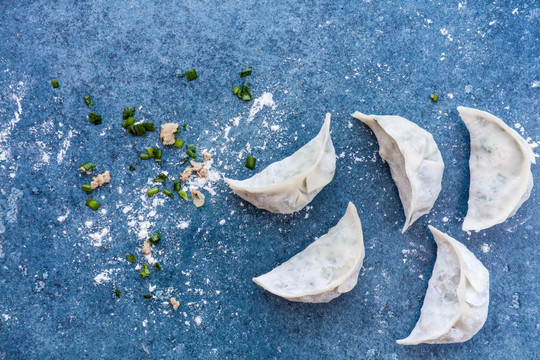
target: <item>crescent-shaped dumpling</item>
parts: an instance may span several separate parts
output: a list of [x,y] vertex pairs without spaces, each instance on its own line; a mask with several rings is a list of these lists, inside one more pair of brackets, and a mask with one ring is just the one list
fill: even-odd
[[351,115],[370,127],[376,136],[379,143],[379,154],[389,164],[392,177],[396,184],[403,207],[406,219],[402,230],[403,234],[417,219],[431,210],[441,190],[441,184],[444,168],[444,163],[440,152],[431,134],[414,123],[400,116],[390,116],[368,115],[356,111]]
[[425,297],[418,322],[408,337],[397,341],[400,345],[416,345],[422,343],[436,344],[462,342],[470,339],[482,328],[487,318],[489,301],[489,272],[475,256],[461,243],[431,226],[429,227],[438,246],[436,260]]
[[535,155],[531,148],[523,138],[500,119],[495,116],[484,111],[460,106],[457,109],[470,134],[471,151],[469,160],[470,180],[468,211],[462,227],[466,231],[474,230],[479,231],[503,222],[508,218],[514,215],[522,204],[529,198],[533,183],[531,164],[535,164]]
[[291,301],[318,303],[328,302],[344,293],[353,289],[357,282],[360,269],[363,263],[365,253],[361,223],[356,208],[350,201],[346,212],[337,225],[330,229],[328,233],[317,239],[301,252],[269,272],[253,279],[253,281],[268,291]]
[[330,114],[327,113],[324,123],[318,135],[290,156],[280,161],[271,164],[253,177],[243,180],[234,180],[226,178],[224,180],[238,196],[258,207],[274,213],[281,213],[286,214],[301,210],[334,178],[336,163],[335,151],[330,134]]

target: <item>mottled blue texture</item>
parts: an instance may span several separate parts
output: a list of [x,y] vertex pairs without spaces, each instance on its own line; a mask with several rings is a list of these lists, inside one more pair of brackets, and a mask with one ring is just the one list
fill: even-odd
[[[525,128],[524,136],[539,142],[540,10],[537,2],[383,1],[276,2],[170,1],[19,1],[2,1],[0,17],[0,359],[148,358],[255,359],[538,359],[540,249],[539,166],[532,167],[536,182],[531,197],[513,217],[499,226],[469,236],[459,229],[467,208],[469,137],[455,109],[459,104],[492,112],[513,127],[517,122]],[[241,179],[254,173],[242,166],[248,150],[258,159],[258,169],[288,155],[319,132],[325,112],[333,113],[332,134],[338,157],[336,177],[307,208],[293,215],[277,215],[258,210],[234,196],[221,180],[213,184],[216,195],[207,194],[207,204],[201,209],[157,195],[163,205],[141,200],[150,182],[163,168],[176,179],[181,169],[182,149],[165,149],[162,166],[137,159],[144,147],[160,143],[156,132],[135,139],[120,128],[122,107],[137,106],[137,117],[160,124],[172,121],[191,125],[180,136],[214,152],[214,171]],[[461,241],[491,270],[490,312],[484,328],[469,342],[447,345],[398,346],[394,340],[407,336],[417,321],[436,253],[435,244],[427,229],[428,222]],[[323,234],[342,216],[349,200],[356,204],[364,227],[366,256],[357,287],[328,304],[293,304],[266,292],[250,281],[305,248],[314,238]],[[387,165],[378,157],[376,140],[370,130],[348,115],[356,110],[366,113],[403,115],[431,132],[438,143],[446,164],[441,195],[430,215],[421,218],[404,236],[400,232],[405,217]],[[138,218],[150,214],[150,233],[161,230],[163,239],[152,253],[164,268],[143,279],[124,256],[134,251],[141,260]],[[94,161],[100,170],[111,170],[113,181],[93,194],[106,212],[91,212],[79,187],[90,177],[79,175],[77,168],[83,161]],[[251,106],[232,95],[231,88],[240,84],[239,70],[251,64],[254,70],[250,80],[255,99],[270,91],[277,105],[263,109],[247,122]],[[86,92],[94,99],[93,111],[103,114],[103,124],[97,127],[87,122]],[[189,83],[171,73],[196,66],[200,78]],[[164,302],[173,295],[182,303],[176,313]],[[96,285],[94,277],[110,269],[109,280]],[[140,298],[154,285],[154,300]],[[99,246],[94,234],[109,229]],[[53,90],[49,81],[56,76],[61,87]],[[431,92],[439,93],[438,104],[428,99]],[[231,126],[231,119],[240,116],[240,126]],[[114,297],[114,288],[124,291],[121,299]],[[179,228],[181,221],[189,221],[187,229]]]

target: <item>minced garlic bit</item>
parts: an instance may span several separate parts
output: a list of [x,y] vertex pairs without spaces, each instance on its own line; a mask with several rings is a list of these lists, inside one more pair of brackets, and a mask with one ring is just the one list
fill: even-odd
[[142,253],[145,255],[150,255],[151,253],[151,244],[147,241],[145,240],[142,247]]
[[174,311],[176,311],[178,308],[180,304],[179,301],[177,301],[175,297],[171,297],[170,300],[170,302],[172,306]]
[[192,175],[193,169],[191,166],[189,166],[185,168],[183,172],[180,176],[180,180],[183,182],[184,182],[188,181],[191,175]]
[[177,133],[179,128],[179,125],[174,123],[166,123],[161,126],[161,130],[160,137],[163,143],[163,145],[174,145],[175,141],[175,133]]
[[100,186],[111,181],[111,179],[109,171],[105,171],[104,173],[100,174],[93,178],[91,183],[90,185],[92,189],[95,189]]
[[208,153],[204,153],[203,155],[205,160],[210,160],[212,158],[212,154]]
[[194,204],[197,208],[203,206],[205,201],[205,196],[198,190],[192,190],[191,195],[192,193],[192,200]]

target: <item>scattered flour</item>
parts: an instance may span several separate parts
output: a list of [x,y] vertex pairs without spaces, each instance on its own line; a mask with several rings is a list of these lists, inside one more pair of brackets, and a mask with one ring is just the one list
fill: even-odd
[[190,221],[182,221],[177,224],[177,228],[181,229],[185,229],[189,227],[190,223]]
[[58,216],[57,220],[60,222],[64,222],[67,218],[70,212],[69,209],[68,209],[66,214],[61,216]]
[[113,271],[113,269],[109,269],[103,271],[94,277],[94,282],[96,286],[105,282],[110,282],[111,280],[110,276]]
[[274,109],[275,111],[276,105],[273,99],[273,94],[268,92],[266,92],[260,97],[255,99],[251,108],[250,111],[247,121],[248,123],[252,121],[257,113],[259,112],[266,106],[272,107],[273,111]]
[[90,234],[88,234],[91,240],[91,244],[94,246],[102,246],[104,238],[108,235],[110,231],[110,227],[105,227],[100,231]]
[[490,248],[489,244],[485,243],[481,246],[481,251],[482,249],[483,253],[488,253],[490,250]]
[[196,316],[194,319],[195,323],[199,326],[201,325],[202,321],[201,317],[200,316]]

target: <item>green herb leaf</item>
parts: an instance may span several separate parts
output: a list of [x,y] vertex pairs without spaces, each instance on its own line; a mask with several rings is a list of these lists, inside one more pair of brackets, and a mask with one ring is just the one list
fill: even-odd
[[94,106],[94,104],[89,94],[86,94],[83,98],[86,104],[90,107]]
[[251,75],[252,71],[252,67],[250,66],[251,67],[246,67],[241,70],[240,76],[241,78]]
[[150,271],[148,266],[147,264],[143,264],[142,267],[142,271],[139,273],[144,277],[148,277],[150,275]]
[[438,94],[436,93],[434,93],[430,95],[430,97],[433,102],[437,102],[438,100]]
[[159,191],[158,187],[156,186],[157,187],[153,187],[147,190],[147,196],[150,197],[158,193]]
[[58,80],[56,78],[52,78],[54,79],[51,79],[51,84],[53,88],[58,88],[60,86]]
[[142,296],[144,299],[150,299],[154,296],[151,294],[146,294]]
[[241,99],[245,101],[250,101],[252,98],[252,96],[250,92],[250,84],[248,83],[244,83],[241,88],[233,88],[233,93],[235,94]]
[[253,170],[255,169],[256,163],[256,158],[252,156],[247,156],[246,162],[245,163],[245,167],[250,169]]
[[92,198],[88,198],[86,202],[86,205],[91,208],[91,209],[95,211],[96,210],[101,206],[101,204],[93,199]]
[[154,268],[159,271],[163,269],[162,268],[161,265],[157,262],[156,261],[153,265]]
[[161,236],[159,231],[158,233],[154,233],[151,237],[147,239],[147,241],[154,245],[158,244],[161,240]]
[[131,166],[129,166],[129,170],[131,171],[135,171],[137,169],[135,167]]
[[174,181],[174,183],[173,190],[176,191],[180,191],[181,189],[181,185],[182,185],[181,181]]
[[92,111],[89,115],[89,122],[95,125],[98,125],[102,123],[102,118],[101,114],[92,113]]
[[81,189],[86,192],[92,192],[93,190],[91,186],[87,184],[85,184],[81,186]]
[[115,295],[119,298],[121,297],[122,293],[119,289],[115,289]]
[[127,253],[126,258],[129,262],[136,262],[137,260],[136,256],[134,255],[136,254],[128,254]]
[[183,129],[184,131],[187,130],[187,123],[184,123],[183,125]]
[[135,107],[128,107],[123,109],[123,118],[124,120],[129,118],[130,117],[134,117],[135,115]]
[[161,183],[165,182],[167,178],[168,178],[166,174],[162,173],[161,173],[152,180],[155,182],[161,182]]

